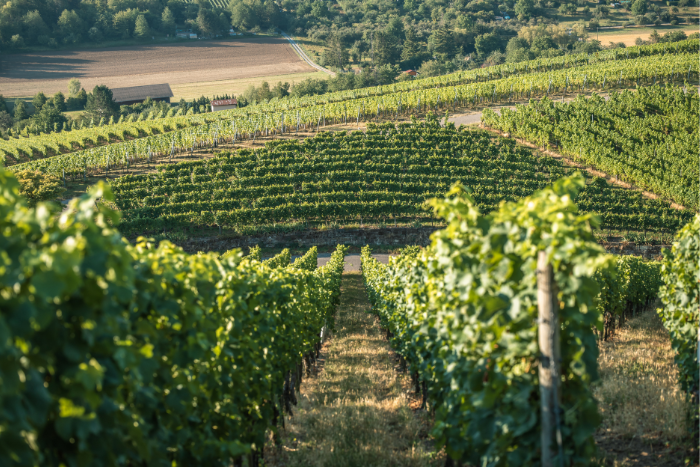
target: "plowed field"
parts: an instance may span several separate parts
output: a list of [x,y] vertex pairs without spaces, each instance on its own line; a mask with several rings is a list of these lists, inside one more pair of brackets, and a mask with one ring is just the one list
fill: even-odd
[[302,61],[284,38],[258,37],[223,41],[203,41],[195,40],[170,44],[149,45],[66,51],[52,51],[0,56],[0,93],[6,97],[18,97],[31,96],[41,91],[48,95],[60,91],[66,94],[68,80],[77,77],[88,92],[96,85],[104,84],[110,87],[122,87],[164,83],[172,85],[298,73],[308,73],[315,70]]

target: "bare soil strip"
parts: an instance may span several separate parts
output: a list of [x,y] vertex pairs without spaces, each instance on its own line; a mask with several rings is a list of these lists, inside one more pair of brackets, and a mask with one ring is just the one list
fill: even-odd
[[165,44],[66,51],[49,51],[24,54],[11,54],[0,57],[0,92],[7,97],[20,97],[31,96],[41,91],[49,95],[59,91],[66,93],[68,79],[78,78],[86,90],[91,90],[95,85],[104,84],[110,87],[122,87],[164,83],[173,85],[297,73],[316,72],[297,55],[283,37],[258,37],[223,41],[196,41]]
[[266,465],[279,466],[354,466],[379,466],[416,467],[444,465],[444,456],[434,454],[428,437],[429,417],[425,411],[413,411],[412,406],[418,405],[411,392],[409,377],[397,372],[397,364],[373,316],[367,313],[370,307],[360,272],[346,272],[343,277],[341,302],[337,313],[335,334],[322,350],[321,368],[315,375],[304,379],[293,417],[285,417],[286,430],[282,432],[282,446],[267,448],[265,454]]

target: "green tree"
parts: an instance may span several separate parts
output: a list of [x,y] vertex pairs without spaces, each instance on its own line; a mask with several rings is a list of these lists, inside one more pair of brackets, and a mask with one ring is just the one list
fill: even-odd
[[163,32],[170,33],[174,32],[176,25],[175,15],[172,12],[169,7],[166,6],[161,16],[161,28]]
[[486,66],[493,66],[498,65],[504,62],[505,60],[505,54],[504,54],[498,50],[495,50],[489,55],[485,61]]
[[40,10],[29,11],[23,18],[22,21],[25,31],[32,33],[28,35],[30,43],[39,43],[39,36],[47,36],[50,32],[39,11]]
[[325,3],[321,0],[317,0],[312,3],[311,14],[316,18],[321,20],[327,18],[329,13],[328,9]]
[[150,35],[150,29],[145,15],[139,15],[136,19],[134,31],[134,35],[137,37],[144,38]]
[[138,14],[138,10],[134,9],[129,9],[116,12],[114,15],[113,20],[114,29],[122,38],[126,39],[130,38],[135,29],[135,24]]
[[360,63],[364,54],[365,47],[364,46],[364,41],[355,41],[349,52],[349,54],[354,63]]
[[454,55],[455,49],[455,41],[454,34],[450,30],[443,26],[441,26],[433,31],[428,41],[429,50],[435,55],[442,55],[444,60],[445,59]]
[[542,35],[534,38],[531,45],[531,50],[536,56],[540,56],[544,51],[551,49],[557,49],[557,45],[551,36],[546,35]]
[[[401,55],[401,60],[405,62],[411,62],[417,58],[421,55],[421,45],[417,40],[414,31],[409,29],[406,34],[406,38],[403,44]],[[412,63],[412,67],[416,65]]]
[[88,30],[88,35],[89,39],[93,42],[100,42],[103,40],[103,36],[102,32],[99,27],[95,26],[94,26]]
[[385,29],[385,32],[395,37],[400,40],[403,40],[405,36],[405,33],[403,21],[397,16],[392,16],[389,21]]
[[529,52],[529,46],[526,40],[521,38],[515,37],[511,38],[507,45],[506,50],[506,63],[515,63],[528,60],[530,59]]
[[108,119],[119,114],[119,107],[115,101],[114,103],[112,91],[106,85],[98,85],[93,89],[92,93],[87,95],[87,100],[85,106],[86,116],[95,120],[98,121],[102,118]]
[[23,38],[20,34],[16,34],[11,37],[10,43],[13,49],[20,49],[26,46]]
[[483,34],[476,37],[475,42],[475,47],[477,54],[481,57],[485,57],[489,56],[492,52],[496,50],[500,50],[500,39],[497,33],[491,32],[492,33]]
[[47,101],[47,99],[43,92],[38,92],[34,97],[32,101],[32,104],[36,112],[38,113],[42,108]]
[[534,0],[518,0],[515,5],[514,9],[517,16],[520,21],[525,21],[529,20],[532,16],[534,12],[535,6]]
[[32,118],[33,122],[39,130],[46,132],[53,131],[57,124],[61,127],[67,120],[65,116],[52,104],[47,104],[42,107],[41,111],[36,113]]
[[434,60],[430,60],[423,63],[419,69],[420,77],[428,77],[443,75],[446,71],[444,63]]
[[230,3],[231,11],[231,24],[235,29],[248,30],[257,25],[255,17],[250,7],[241,0],[235,1],[235,0]]
[[400,57],[400,50],[397,38],[383,31],[376,31],[373,36],[374,58],[374,66],[381,66],[387,64],[394,64]]
[[283,83],[280,81],[273,87],[272,91],[273,97],[281,98],[284,97],[289,96],[290,92],[289,94],[290,84],[287,82]]
[[16,121],[20,121],[28,118],[28,113],[24,101],[20,100],[21,99],[16,99],[14,105],[14,117]]
[[52,103],[55,108],[60,112],[64,112],[66,110],[66,106],[65,97],[62,92],[58,92],[53,96],[52,101]]
[[0,94],[0,112],[3,111],[7,112],[8,110],[7,106],[6,101],[2,94]]
[[269,101],[273,96],[270,90],[270,85],[271,84],[264,80],[260,86],[260,89],[256,90],[255,95],[256,93],[256,99],[258,102],[265,101]]
[[342,68],[348,63],[348,53],[344,38],[340,33],[336,31],[331,34],[328,41],[328,49],[324,52],[325,64],[327,65]]
[[63,36],[78,35],[82,33],[84,24],[82,20],[75,10],[70,10],[64,9],[57,22],[59,30]]
[[7,111],[3,110],[1,111],[0,112],[0,130],[6,130],[12,127],[14,123],[14,119],[12,117]]
[[197,17],[197,25],[199,29],[203,34],[212,35],[216,33],[221,31],[221,27],[218,15],[211,10],[207,8],[200,8]]
[[634,16],[644,15],[647,11],[648,9],[648,5],[646,0],[635,0],[633,4],[631,10]]
[[400,70],[397,65],[386,64],[381,66],[377,68],[377,84],[384,85],[393,83],[400,72]]
[[649,38],[652,44],[655,44],[661,42],[662,38],[662,36],[654,29],[652,33],[650,34],[650,38]]
[[69,96],[76,96],[80,91],[82,87],[80,82],[77,78],[73,78],[69,80],[68,87]]

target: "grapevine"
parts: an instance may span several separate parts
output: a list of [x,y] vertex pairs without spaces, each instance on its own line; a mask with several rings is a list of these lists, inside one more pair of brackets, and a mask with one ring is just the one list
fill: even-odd
[[108,187],[100,183],[91,194],[72,201],[66,214],[54,217],[48,204],[30,210],[18,193],[18,183],[6,170],[0,170],[0,225],[4,267],[0,272],[0,327],[5,336],[0,352],[3,361],[0,421],[0,465],[232,465],[260,455],[268,430],[275,428],[283,411],[291,412],[302,376],[303,363],[316,357],[324,329],[331,323],[338,299],[346,249],[340,245],[327,264],[317,269],[288,267],[270,268],[254,258],[245,258],[235,250],[221,258],[208,252],[190,256],[166,241],[156,245],[143,238],[131,246],[113,228],[118,215],[95,201],[111,197]]

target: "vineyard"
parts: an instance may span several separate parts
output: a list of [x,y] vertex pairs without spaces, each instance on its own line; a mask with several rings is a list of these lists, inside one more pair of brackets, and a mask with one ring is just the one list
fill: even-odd
[[524,106],[517,106],[515,112],[504,108],[499,115],[487,109],[482,118],[484,125],[501,130],[542,146],[552,145],[561,153],[644,188],[695,210],[699,208],[700,174],[698,163],[698,144],[700,121],[700,100],[696,92],[687,93],[676,87],[641,88],[636,92],[613,93],[608,100],[595,96],[589,99],[580,97],[569,103],[556,103],[547,99]]
[[[0,155],[10,167],[0,169],[0,465],[24,467],[208,466],[243,467],[397,465],[415,467],[662,466],[600,456],[602,451],[626,452],[636,442],[644,459],[694,467],[698,454],[700,189],[698,161],[700,117],[698,39],[502,65],[386,86],[296,99],[284,98],[230,111],[115,123],[0,142]],[[381,243],[355,250],[342,244],[328,249],[315,239],[326,234],[336,243],[357,243],[345,227],[383,235],[400,225],[410,232],[434,232],[420,245]],[[62,206],[52,200],[28,207],[43,194],[34,180],[52,180],[55,194],[67,180],[111,173],[123,175],[87,188],[86,194]],[[606,253],[606,239],[622,233],[646,242],[674,238],[673,246],[652,259]],[[446,118],[458,109],[479,109],[495,103],[519,105],[482,113],[483,128],[456,126]],[[311,131],[314,137],[267,139],[263,148],[230,147],[246,140]],[[212,158],[166,164],[168,157],[211,147]],[[637,403],[630,433],[617,432],[617,414]],[[624,332],[634,328],[629,354],[615,353]],[[285,232],[285,245],[255,237],[260,232]],[[659,327],[653,340],[643,341],[640,322]],[[656,346],[665,363],[636,357]],[[322,131],[327,124],[346,125],[344,130]],[[644,404],[629,394],[653,394]],[[141,174],[124,174],[146,160]],[[642,433],[641,416],[654,429]]]
[[[210,4],[212,8],[227,9],[229,5],[227,1],[223,0],[209,0],[208,4]],[[190,0],[186,0],[185,3],[197,3]]]
[[[435,413],[434,435],[451,459],[470,465],[539,465],[549,442],[554,465],[586,465],[596,450],[592,436],[601,420],[590,387],[598,379],[596,333],[607,333],[615,318],[620,321],[659,296],[659,286],[665,281],[664,301],[672,306],[664,321],[672,332],[682,370],[681,381],[688,392],[697,388],[697,282],[697,264],[688,276],[687,289],[674,289],[678,275],[689,265],[687,258],[698,251],[699,217],[681,233],[674,252],[678,260],[670,260],[664,265],[610,257],[594,242],[595,217],[578,213],[573,201],[586,184],[580,175],[559,180],[550,187],[516,203],[508,203],[484,217],[471,197],[457,184],[444,200],[434,200],[432,206],[447,221],[447,228],[435,234],[428,249],[407,248],[387,266],[372,258],[369,246],[362,250],[362,271],[370,302],[405,370],[411,373],[424,405]],[[549,266],[556,289],[557,336],[552,338],[561,363],[554,400],[556,415],[538,414],[541,405],[550,404],[543,391],[543,357],[549,337],[542,337],[542,276]],[[544,420],[551,424],[548,438]]]
[[[15,161],[31,160],[14,166],[12,170],[32,169],[61,176],[77,176],[117,168],[127,168],[138,160],[150,160],[201,147],[214,147],[221,142],[233,143],[263,135],[282,134],[303,129],[318,129],[327,122],[350,124],[444,110],[478,106],[488,103],[506,103],[514,100],[591,91],[668,83],[682,84],[698,77],[698,64],[694,54],[686,52],[699,45],[697,40],[690,40],[673,47],[667,44],[640,47],[627,56],[620,52],[606,53],[598,58],[568,56],[513,65],[502,65],[493,69],[472,71],[361,90],[336,92],[314,97],[273,99],[268,103],[209,114],[168,118],[145,122],[117,124],[113,131],[108,126],[5,141],[0,141],[0,153]],[[87,148],[77,152],[61,153],[76,147]],[[111,141],[116,144],[99,145]]]
[[[195,229],[201,226],[233,228],[249,225],[267,225],[300,222],[313,225],[325,223],[351,224],[374,223],[392,224],[417,221],[432,222],[436,220],[424,207],[425,200],[445,194],[456,180],[470,188],[479,207],[486,212],[496,209],[502,200],[513,201],[529,195],[575,170],[555,159],[540,156],[506,138],[494,137],[485,131],[442,128],[434,120],[425,124],[371,125],[368,131],[321,133],[304,141],[275,141],[263,149],[221,153],[214,159],[161,166],[157,174],[122,177],[114,181],[115,205],[122,213],[121,232],[127,235],[154,234],[177,228]],[[672,209],[667,201],[645,199],[640,193],[611,186],[601,179],[591,178],[576,200],[582,212],[598,213],[604,229],[658,232],[675,232],[692,218],[692,212]]]
[[[316,249],[291,264],[288,252],[267,263],[232,252],[220,260],[215,254],[188,255],[165,241],[158,246],[144,240],[129,246],[107,223],[116,220],[115,213],[94,205],[98,196],[109,198],[109,190],[101,185],[92,196],[72,203],[73,213],[59,220],[43,218],[42,211],[28,210],[17,195],[18,183],[4,171],[0,175],[3,189],[0,203],[5,268],[2,272],[1,322],[4,335],[14,338],[0,348],[3,357],[0,427],[0,462],[4,465],[166,465],[229,465],[245,456],[259,456],[268,430],[280,422],[282,414],[289,411],[303,378],[303,364],[312,365],[326,328],[332,327],[334,311],[338,301],[345,248],[339,247],[325,267],[316,268]],[[20,432],[37,434],[30,442]],[[10,220],[22,216],[22,226]]]

